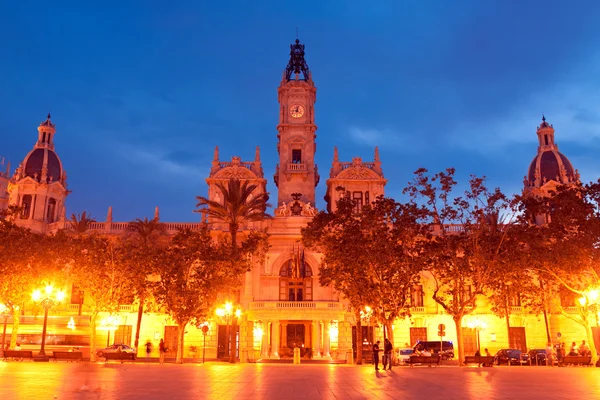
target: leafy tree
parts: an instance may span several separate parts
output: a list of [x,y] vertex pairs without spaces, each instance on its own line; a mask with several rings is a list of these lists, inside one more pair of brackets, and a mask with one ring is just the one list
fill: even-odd
[[0,266],[0,303],[4,304],[10,312],[13,322],[10,348],[15,347],[19,328],[20,314],[25,305],[30,302],[32,293],[39,284],[44,275],[50,268],[49,264],[44,262],[43,251],[46,242],[43,236],[32,232],[28,229],[17,226],[11,220],[2,218],[0,222],[0,254],[2,254],[2,262]]
[[157,301],[173,319],[178,327],[178,342],[176,363],[183,363],[184,345],[184,336],[187,326],[198,323],[208,316],[217,298],[219,292],[229,287],[233,279],[238,276],[239,271],[230,261],[230,248],[228,244],[214,242],[206,225],[201,231],[195,232],[188,230],[182,230],[175,235],[170,243],[162,248],[152,250],[156,260],[153,266],[153,274],[156,278],[152,284],[153,294]]
[[95,362],[96,354],[95,347],[97,323],[97,317],[100,312],[117,313],[119,304],[122,304],[129,297],[132,290],[133,278],[126,267],[128,253],[123,251],[119,241],[114,242],[107,238],[98,236],[85,236],[76,238],[65,238],[61,245],[68,249],[71,259],[69,263],[69,276],[73,282],[85,292],[90,299],[90,359]]
[[139,345],[139,340],[141,324],[145,305],[150,304],[148,275],[152,254],[149,250],[149,246],[154,246],[156,245],[160,235],[165,233],[164,225],[156,218],[149,220],[146,216],[143,220],[138,218],[136,220],[129,223],[129,229],[133,234],[133,242],[127,247],[130,253],[129,262],[127,266],[130,270],[132,276],[137,276],[134,279],[134,293],[138,302],[138,310],[136,330],[134,346],[137,349]]
[[[316,249],[323,253],[324,257],[319,276],[321,285],[331,285],[348,299],[356,313],[357,327],[357,343],[362,343],[360,312],[367,305],[371,306],[375,316],[384,326],[389,334],[396,318],[409,314],[411,293],[419,278],[420,266],[419,262],[420,242],[428,233],[421,223],[426,214],[422,208],[413,204],[400,204],[389,198],[379,198],[371,205],[363,206],[358,214],[354,212],[355,204],[350,198],[342,198],[338,203],[338,207],[335,213],[320,212],[302,231],[304,246]],[[357,354],[357,364],[362,361],[362,349],[358,345]],[[388,338],[393,342],[393,334]]]
[[89,229],[92,223],[97,222],[94,218],[85,211],[81,214],[72,214],[70,219],[69,224],[71,228],[76,235],[80,236],[86,233]]
[[546,225],[539,227],[541,234],[541,242],[537,256],[540,260],[537,265],[538,273],[548,284],[547,291],[553,287],[560,293],[567,294],[576,299],[577,314],[568,312],[560,301],[555,301],[554,305],[561,314],[581,325],[585,330],[594,362],[598,360],[590,316],[598,311],[598,292],[600,288],[600,181],[587,184],[579,184],[559,187],[547,197],[530,200],[530,214],[536,213],[545,216]]
[[[271,206],[267,203],[269,197],[267,193],[259,193],[257,190],[259,185],[251,184],[247,181],[241,181],[235,178],[228,180],[227,186],[221,182],[216,183],[216,186],[223,196],[223,202],[217,202],[202,196],[197,196],[199,212],[205,212],[209,217],[227,224],[231,240],[231,264],[240,262],[239,251],[237,240],[238,231],[243,228],[245,223],[256,221],[261,221],[272,217],[266,213],[266,209]],[[230,363],[235,363],[235,340],[231,340]],[[232,323],[232,332],[237,332],[237,318],[234,317]],[[232,287],[235,288],[241,286],[241,278],[242,274],[240,273],[238,280]]]
[[424,257],[428,265],[428,270],[436,284],[432,297],[453,319],[457,334],[459,361],[461,366],[464,359],[464,343],[462,329],[462,318],[476,309],[476,300],[491,283],[494,272],[500,264],[502,253],[507,244],[505,240],[508,229],[497,227],[493,228],[491,221],[486,215],[501,214],[510,207],[506,198],[498,188],[491,192],[486,188],[484,178],[471,177],[468,188],[463,196],[453,197],[452,192],[456,185],[454,178],[455,171],[452,167],[445,171],[429,176],[427,169],[421,168],[415,172],[415,178],[405,190],[415,203],[423,201],[430,215],[430,227],[434,233],[430,240],[424,242]]

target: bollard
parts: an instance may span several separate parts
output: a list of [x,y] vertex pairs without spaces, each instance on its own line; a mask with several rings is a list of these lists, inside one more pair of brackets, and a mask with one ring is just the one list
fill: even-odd
[[351,349],[349,350],[347,350],[346,364],[354,364],[353,350]]
[[300,348],[294,348],[293,351],[293,364],[300,364]]

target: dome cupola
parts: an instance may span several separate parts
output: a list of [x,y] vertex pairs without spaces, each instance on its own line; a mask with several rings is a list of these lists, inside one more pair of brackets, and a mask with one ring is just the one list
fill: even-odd
[[575,182],[579,180],[579,175],[578,171],[574,169],[568,158],[558,151],[558,147],[554,141],[554,127],[546,121],[545,116],[543,116],[541,125],[537,128],[537,134],[539,143],[537,154],[532,161],[529,167],[528,173],[524,180],[525,189],[540,188],[548,183],[553,182],[554,185],[561,184],[567,184]]

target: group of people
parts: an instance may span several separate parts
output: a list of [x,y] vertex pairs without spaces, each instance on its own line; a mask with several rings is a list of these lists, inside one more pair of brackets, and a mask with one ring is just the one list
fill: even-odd
[[[159,362],[160,364],[164,364],[165,353],[168,351],[163,339],[160,339],[159,346]],[[145,345],[146,353],[146,361],[150,361],[150,355],[152,351],[153,346],[150,340],[148,340]]]
[[[383,370],[388,369],[390,372],[392,369],[392,364],[393,358],[392,354],[393,350],[393,346],[389,339],[385,338],[384,340],[383,359],[382,357]],[[378,371],[379,369],[379,353],[381,350],[379,347],[381,341],[377,341],[377,342],[373,344],[373,358],[375,366],[375,370]]]
[[554,361],[555,357],[559,365],[561,365],[564,356],[591,356],[592,354],[590,349],[585,340],[582,340],[581,344],[579,347],[576,342],[572,342],[568,354],[566,351],[566,347],[564,342],[559,343],[553,346],[549,342],[546,351],[546,355],[547,365],[553,366]]

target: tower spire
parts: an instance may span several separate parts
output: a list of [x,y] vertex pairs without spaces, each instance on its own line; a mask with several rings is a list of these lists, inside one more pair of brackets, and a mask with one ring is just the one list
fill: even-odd
[[290,44],[290,59],[285,71],[285,77],[286,81],[292,80],[292,74],[296,74],[297,79],[301,73],[304,77],[302,79],[306,81],[310,79],[310,75],[309,68],[306,62],[304,57],[305,53],[304,49],[306,45],[300,44],[299,39],[296,39],[294,44]]

